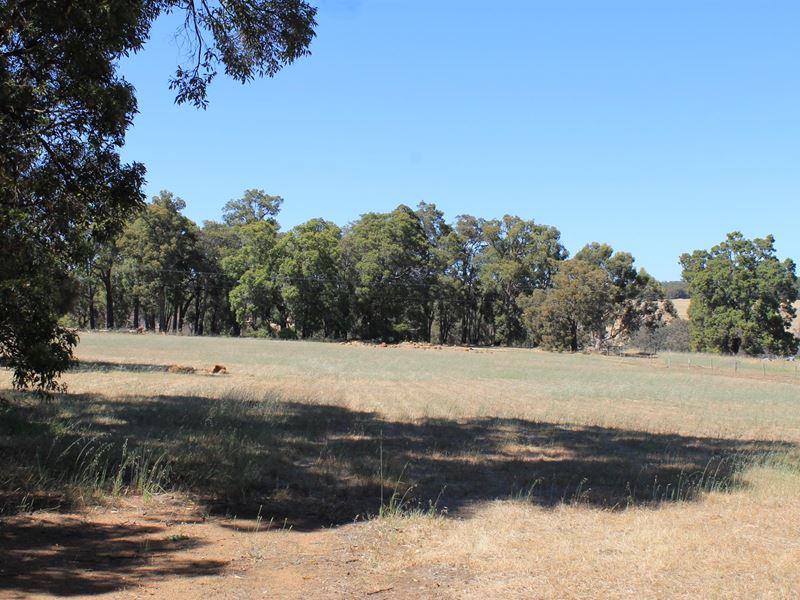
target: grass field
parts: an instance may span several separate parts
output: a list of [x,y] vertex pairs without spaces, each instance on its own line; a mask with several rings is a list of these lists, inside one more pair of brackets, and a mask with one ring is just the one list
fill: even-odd
[[[0,429],[0,591],[27,596],[54,594],[331,598],[376,597],[665,598],[800,598],[800,378],[794,363],[668,354],[654,359],[557,354],[529,350],[437,349],[116,334],[84,334],[77,352],[82,365],[65,376],[70,393],[46,402],[4,389]],[[209,375],[214,364],[225,365],[227,374]]]

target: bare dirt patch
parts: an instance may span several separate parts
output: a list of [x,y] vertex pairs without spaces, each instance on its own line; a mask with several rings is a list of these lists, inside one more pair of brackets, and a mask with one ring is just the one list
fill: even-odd
[[357,563],[334,530],[299,533],[256,520],[207,518],[198,507],[184,499],[173,496],[155,498],[149,501],[126,501],[115,508],[99,507],[75,513],[39,513],[5,518],[0,526],[0,596],[14,598],[60,597],[161,598],[187,599],[202,597],[225,598],[323,598],[335,589],[340,575],[334,567]]

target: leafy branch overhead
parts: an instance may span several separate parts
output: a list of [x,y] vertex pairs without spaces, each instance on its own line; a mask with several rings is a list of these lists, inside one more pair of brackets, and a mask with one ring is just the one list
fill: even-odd
[[165,2],[165,10],[170,11],[177,7],[186,10],[184,34],[192,50],[190,54],[193,58],[190,64],[178,66],[175,76],[170,82],[170,89],[177,91],[176,102],[189,102],[200,108],[207,107],[207,88],[216,75],[220,64],[231,78],[244,83],[256,77],[274,76],[285,66],[308,54],[310,44],[314,36],[316,8],[301,0],[283,0],[223,1],[212,4],[203,0],[199,2],[190,0]]

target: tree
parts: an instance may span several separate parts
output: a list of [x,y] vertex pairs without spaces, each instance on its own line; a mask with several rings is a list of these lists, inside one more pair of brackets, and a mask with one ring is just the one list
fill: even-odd
[[223,3],[196,2],[192,0],[54,0],[43,2],[0,0],[0,200],[0,357],[14,369],[14,385],[52,389],[58,375],[68,365],[77,337],[57,321],[75,299],[76,289],[71,280],[78,266],[87,262],[93,244],[106,242],[118,233],[132,212],[141,208],[144,168],[140,163],[123,164],[118,153],[137,108],[133,87],[116,73],[119,59],[143,48],[154,20],[164,12],[185,11],[185,29],[192,51],[190,64],[179,66],[171,83],[179,101],[205,107],[208,85],[220,67],[233,78],[244,83],[256,76],[275,74],[283,66],[306,54],[314,33],[315,8],[300,0],[230,0]]
[[575,260],[583,261],[598,267],[604,272],[612,285],[611,311],[606,320],[594,333],[595,345],[598,349],[616,340],[623,340],[641,328],[652,330],[662,326],[670,319],[677,315],[671,301],[665,299],[665,292],[662,286],[643,269],[637,271],[634,266],[635,258],[628,252],[615,252],[611,246],[594,242],[587,245],[574,256]]
[[111,239],[102,244],[96,245],[91,262],[92,273],[102,284],[105,302],[105,326],[109,331],[115,328],[118,299],[115,294],[116,280],[115,266],[119,263],[121,257],[119,248],[116,239]]
[[279,196],[272,196],[267,194],[262,190],[250,189],[245,191],[242,198],[228,201],[223,208],[223,220],[226,225],[230,226],[245,225],[256,221],[269,220],[275,224],[274,218],[279,212],[284,199]]
[[231,307],[234,312],[239,329],[245,328],[250,330],[269,329],[273,322],[280,321],[279,325],[286,326],[286,316],[280,295],[280,288],[277,281],[279,255],[277,247],[278,237],[278,227],[273,218],[249,222],[235,228],[235,232],[239,239],[239,250],[223,259],[222,265],[225,273],[236,282],[229,295]]
[[365,338],[391,340],[421,337],[427,325],[420,317],[419,307],[427,302],[433,282],[431,275],[431,249],[419,216],[407,206],[401,205],[389,213],[367,213],[349,227],[342,240],[342,264],[353,293],[353,307],[358,333]]
[[535,342],[549,349],[577,351],[591,345],[596,349],[620,343],[642,328],[654,330],[666,324],[675,314],[673,304],[664,298],[664,289],[643,269],[638,271],[633,267],[634,259],[629,253],[616,252],[607,244],[591,243],[580,250],[573,259],[562,263],[550,289],[536,291],[526,301],[525,315],[529,330]]
[[590,262],[575,258],[564,262],[553,279],[552,289],[538,290],[529,297],[525,311],[526,320],[536,342],[547,349],[577,351],[587,345],[597,333],[606,327],[613,313],[614,295],[613,286],[606,273],[599,267]]
[[223,222],[235,240],[236,250],[227,249],[221,263],[223,271],[233,284],[228,295],[230,306],[235,316],[234,333],[239,334],[243,328],[255,331],[261,329],[271,331],[271,325],[277,321],[284,328],[287,324],[286,308],[280,294],[280,286],[277,280],[280,252],[278,247],[279,227],[276,217],[283,202],[281,196],[272,196],[261,190],[249,189],[238,199],[228,201],[223,208]]
[[460,215],[442,244],[446,257],[447,264],[443,278],[447,289],[452,290],[451,299],[453,318],[459,325],[458,341],[463,344],[477,344],[481,341],[483,318],[482,303],[484,296],[480,278],[480,260],[486,246],[479,219],[470,215]]
[[781,262],[775,255],[773,236],[748,240],[739,232],[728,233],[726,240],[709,250],[698,250],[680,257],[684,279],[688,284],[692,300],[689,309],[691,345],[693,350],[732,353],[744,352],[748,354],[793,354],[797,352],[798,341],[788,330],[796,313],[792,303],[798,298],[797,281],[794,262],[788,259]]
[[159,331],[180,330],[189,305],[193,298],[193,280],[197,277],[199,255],[197,248],[198,231],[195,223],[180,213],[185,207],[185,202],[168,191],[162,191],[125,230],[119,241],[119,246],[122,257],[120,269],[129,283],[134,303],[143,310],[147,329],[155,329],[157,325]]
[[481,266],[481,279],[485,290],[492,293],[496,307],[494,311],[496,331],[492,341],[511,343],[524,340],[526,334],[522,319],[522,310],[517,301],[522,294],[549,287],[552,279],[560,264],[567,256],[567,252],[560,242],[560,233],[556,228],[538,224],[531,220],[525,220],[515,216],[505,215],[502,220],[480,221],[480,227],[486,247]]
[[302,338],[307,338],[320,330],[324,336],[344,337],[347,331],[349,311],[347,283],[340,273],[340,244],[342,233],[338,226],[322,219],[313,219],[294,228],[280,239],[278,253],[280,257],[279,274],[280,293]]
[[116,239],[110,239],[102,243],[89,244],[89,253],[85,263],[81,265],[72,273],[79,289],[79,294],[70,312],[75,318],[75,323],[80,327],[97,328],[102,313],[106,329],[114,329],[115,325],[125,319],[127,309],[125,298],[119,296],[120,279],[117,268],[121,258]]
[[217,334],[230,332],[239,335],[239,327],[230,305],[229,294],[237,282],[223,268],[224,261],[240,249],[241,244],[235,228],[213,221],[205,221],[199,231],[198,249],[203,265],[200,281],[200,294],[196,299],[194,314],[193,333],[198,336],[207,333]]
[[438,320],[438,333],[440,342],[446,342],[455,316],[452,304],[456,299],[454,286],[445,276],[450,257],[447,241],[453,229],[445,222],[444,213],[431,203],[420,202],[415,212],[420,221],[429,249],[428,272],[422,275],[422,279],[431,283],[426,288],[427,294],[420,295],[421,303],[417,308],[415,320],[422,322],[423,326],[420,336],[426,343],[432,340],[434,322]]

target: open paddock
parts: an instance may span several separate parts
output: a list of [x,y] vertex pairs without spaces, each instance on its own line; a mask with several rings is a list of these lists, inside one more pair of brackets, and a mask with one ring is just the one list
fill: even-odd
[[[44,402],[9,390],[6,373],[0,426],[0,595],[50,595],[301,598],[644,597],[678,598],[797,597],[800,591],[800,383],[794,363],[696,355],[667,355],[650,358],[555,354],[532,350],[447,348],[439,349],[120,334],[84,334],[77,353],[82,363],[64,377],[69,393]],[[228,372],[210,374],[216,364]]]

